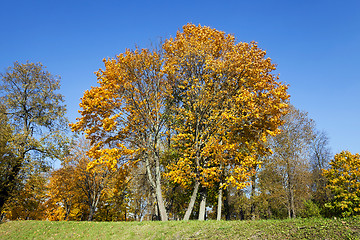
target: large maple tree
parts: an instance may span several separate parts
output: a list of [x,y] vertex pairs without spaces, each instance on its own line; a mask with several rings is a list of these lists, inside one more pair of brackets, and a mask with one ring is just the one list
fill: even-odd
[[[81,118],[71,127],[75,131],[85,132],[87,138],[91,140],[92,148],[88,154],[97,161],[92,164],[107,164],[110,168],[122,162],[129,165],[141,160],[146,165],[148,180],[156,196],[156,200],[162,221],[167,220],[166,205],[162,195],[162,172],[166,167],[169,180],[180,184],[185,187],[193,186],[193,194],[184,219],[189,219],[197,194],[201,193],[201,206],[199,219],[203,219],[206,200],[207,189],[220,181],[223,188],[230,183],[242,188],[251,172],[251,168],[258,163],[257,156],[268,152],[264,144],[268,135],[277,135],[282,116],[287,110],[287,86],[278,81],[278,76],[272,73],[276,69],[270,58],[266,58],[266,52],[258,47],[256,43],[236,43],[234,36],[209,27],[187,24],[176,36],[165,41],[159,50],[137,49],[133,51],[129,50],[113,59],[104,60],[106,70],[100,70],[97,74],[99,86],[85,92],[81,102]],[[162,161],[166,147],[178,153],[172,161]],[[223,174],[225,167],[227,174]],[[166,162],[167,166],[161,166]]]

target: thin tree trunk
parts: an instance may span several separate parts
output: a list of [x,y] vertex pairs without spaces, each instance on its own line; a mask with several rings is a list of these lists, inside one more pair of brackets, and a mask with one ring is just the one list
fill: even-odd
[[197,181],[196,180],[193,192],[191,197],[190,202],[188,206],[187,210],[183,219],[183,220],[188,221],[192,212],[196,198],[197,196],[200,183]]
[[291,218],[296,218],[295,207],[294,198],[294,194],[292,188],[290,191],[291,196],[290,194],[290,206],[291,214]]
[[288,202],[288,208],[287,206],[288,210],[288,217],[290,220],[291,216],[290,203],[291,202]]
[[200,207],[199,212],[199,216],[198,220],[202,221],[205,220],[206,208],[206,203],[207,193],[206,188],[203,188],[200,195],[201,195]]
[[292,173],[290,168],[289,165],[287,169],[288,173],[288,180],[287,178],[288,186],[288,214],[289,218],[296,218],[295,213],[294,197],[293,186],[293,182]]
[[240,220],[245,220],[245,212],[243,208],[241,208],[240,213]]
[[94,207],[90,207],[90,213],[89,211],[88,221],[92,221],[93,220],[93,216],[95,212],[95,211]]
[[7,212],[3,212],[2,214],[1,212],[0,219],[0,223],[5,219],[6,213]]
[[71,204],[68,204],[66,200],[65,201],[65,205],[64,203],[65,207],[65,213],[64,220],[67,220],[69,215],[70,211]]
[[159,209],[159,205],[157,202],[156,207],[157,219],[156,220],[160,221],[161,219],[160,210]]
[[228,188],[224,189],[224,193],[225,197],[224,202],[225,218],[227,221],[230,220],[231,220],[231,214],[230,209],[229,198],[228,189],[226,189]]
[[293,191],[290,186],[290,189],[288,191],[288,218],[296,218],[295,210],[294,195]]
[[255,220],[256,216],[255,215],[255,211],[256,207],[254,197],[255,199],[256,182],[255,184],[256,179],[256,175],[255,174],[250,178],[252,178],[251,185],[252,183],[251,188],[251,197],[250,195],[251,203],[251,207],[250,211],[251,219],[254,220]]
[[217,221],[220,221],[221,220],[222,206],[222,197],[223,193],[222,184],[220,184],[218,199],[217,212]]

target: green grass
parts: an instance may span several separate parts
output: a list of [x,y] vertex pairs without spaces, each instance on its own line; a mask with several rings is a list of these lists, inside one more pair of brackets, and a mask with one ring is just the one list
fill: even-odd
[[245,221],[190,221],[186,222],[182,221],[156,222],[78,222],[64,221],[60,222],[38,221],[13,221],[0,224],[0,239],[360,239],[360,218],[336,219],[320,219],[271,220]]

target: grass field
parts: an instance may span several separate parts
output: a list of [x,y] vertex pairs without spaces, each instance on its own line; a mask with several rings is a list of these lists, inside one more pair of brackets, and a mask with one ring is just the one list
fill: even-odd
[[245,221],[190,221],[186,222],[182,221],[156,222],[78,222],[64,221],[60,222],[40,221],[13,221],[0,224],[0,239],[360,239],[360,218],[336,219],[320,219],[271,220]]

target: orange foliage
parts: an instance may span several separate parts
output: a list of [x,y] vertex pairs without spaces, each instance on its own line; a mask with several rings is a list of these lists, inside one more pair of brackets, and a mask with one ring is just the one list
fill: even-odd
[[166,175],[175,182],[186,185],[196,178],[203,186],[207,186],[213,182],[218,182],[222,172],[221,166],[230,166],[230,173],[225,180],[241,189],[251,172],[251,167],[259,163],[256,157],[267,152],[264,144],[268,135],[275,135],[279,132],[278,127],[282,122],[279,118],[286,112],[288,95],[286,86],[278,82],[278,77],[270,73],[276,69],[270,58],[265,58],[266,52],[258,48],[257,43],[235,43],[235,36],[207,27],[190,24],[183,27],[183,32],[178,32],[175,38],[168,39],[164,45],[166,60],[164,70],[168,76],[176,103],[173,108],[175,115],[175,128],[176,134],[173,139],[182,156],[173,165],[169,166],[170,172]]

